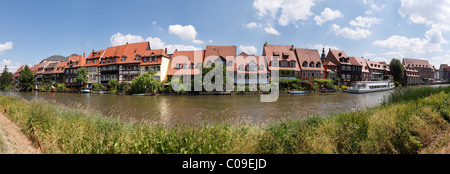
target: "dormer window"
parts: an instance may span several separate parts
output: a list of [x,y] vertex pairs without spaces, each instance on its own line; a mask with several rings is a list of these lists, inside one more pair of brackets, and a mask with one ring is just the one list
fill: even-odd
[[321,68],[321,63],[319,61],[316,65],[317,68]]
[[296,62],[295,61],[291,61],[290,63],[290,67],[294,67],[295,69],[296,65]]
[[313,62],[311,62],[310,65],[310,67],[314,68],[315,67],[315,63]]
[[144,64],[145,63],[147,62],[147,58],[144,57],[143,60]]
[[342,55],[342,53],[339,53],[338,56],[341,57]]
[[289,57],[289,55],[283,55],[283,59],[288,59]]
[[176,69],[180,69],[181,64],[180,66],[180,64],[176,64],[175,70]]
[[122,58],[122,61],[125,61],[126,59],[126,57],[124,55]]
[[139,60],[140,58],[139,54],[138,56],[137,54],[135,60]]
[[281,61],[281,67],[287,67],[287,61]]
[[308,62],[306,61],[304,61],[302,65],[304,67],[308,67]]

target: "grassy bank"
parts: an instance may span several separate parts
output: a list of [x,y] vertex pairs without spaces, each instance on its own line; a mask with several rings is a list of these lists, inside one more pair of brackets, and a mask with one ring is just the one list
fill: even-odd
[[312,117],[302,120],[296,120],[282,121],[268,125],[241,125],[220,124],[197,126],[193,126],[181,124],[168,128],[158,124],[131,124],[118,119],[105,118],[85,111],[65,108],[54,104],[50,104],[39,101],[28,101],[12,97],[0,96],[0,110],[19,126],[26,135],[33,141],[35,146],[39,146],[43,153],[88,153],[99,154],[130,153],[199,154],[221,153],[278,154],[332,153],[345,154],[362,153],[379,154],[416,153],[433,142],[434,136],[449,129],[450,94],[448,88],[414,88],[401,92],[395,92],[387,98],[384,105],[356,112],[335,114],[325,118],[319,117]]

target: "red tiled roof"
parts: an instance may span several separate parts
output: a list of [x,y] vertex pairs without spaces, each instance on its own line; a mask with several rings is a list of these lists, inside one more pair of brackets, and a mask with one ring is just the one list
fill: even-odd
[[417,68],[428,68],[432,69],[432,66],[430,65],[428,60],[419,59],[415,59],[405,58],[403,60],[403,64],[407,66],[409,66]]
[[[267,66],[267,61],[266,57],[262,56],[243,56],[239,55],[234,58],[233,66],[229,66],[228,67],[229,63],[228,61],[226,66],[228,71],[235,71],[238,73],[252,74],[256,73],[261,74],[266,74],[268,73]],[[258,66],[256,71],[251,71],[248,69],[247,69],[250,64]],[[261,66],[263,66],[262,68],[261,70]]]
[[[139,54],[141,57],[141,61],[142,61],[140,65],[142,66],[149,65],[160,65],[162,62],[162,57],[170,58],[168,56],[163,49],[159,49],[157,50],[147,50],[140,54]],[[147,60],[144,64],[143,59],[149,58],[150,57],[158,57],[158,61],[156,63],[154,60],[151,62]]]
[[371,61],[367,60],[367,64],[370,69],[380,70],[384,70],[384,69],[383,65],[378,62]]
[[[300,71],[300,66],[294,51],[294,46],[274,45],[269,45],[265,44],[264,47],[263,56],[267,56],[267,59],[269,64],[268,69],[272,71],[272,62],[274,59],[275,61],[274,56],[279,56],[279,60],[280,62],[283,60],[290,62],[293,61],[297,62],[295,68],[289,67],[281,67],[278,69],[287,70],[291,70]],[[285,56],[287,56],[286,60]]]
[[[139,43],[136,43],[124,45],[125,48],[123,52],[123,55],[119,55],[117,62],[118,64],[122,64],[139,63],[139,64],[141,63],[141,59],[136,60],[136,56],[138,55],[142,55],[149,47],[149,42],[143,42]],[[125,61],[122,61],[122,57],[126,57]]]
[[236,56],[236,46],[217,46],[207,45],[206,47],[205,58],[207,58],[210,56],[216,56],[220,57],[225,58],[228,56]]
[[[69,64],[68,67],[66,63],[66,66],[67,68],[74,68],[81,67],[85,66],[86,62],[86,58],[84,56],[80,55],[79,56],[75,56],[69,57],[69,61],[68,62]],[[72,61],[72,64],[69,63],[71,63]]]
[[331,61],[332,62],[338,66],[343,65],[351,65],[350,61],[348,62],[341,62],[340,60],[341,58],[345,59],[349,59],[348,58],[345,52],[345,51],[338,50],[334,50],[330,49],[326,59],[327,61]]
[[59,62],[56,69],[55,73],[59,74],[64,73],[65,68],[67,65],[68,61],[64,61],[66,62]]
[[[189,68],[190,64],[193,63],[195,67],[200,63],[201,65],[203,62],[203,60],[206,50],[203,50],[199,51],[175,51],[172,56],[170,66],[169,68],[168,75],[175,75],[175,73],[182,74],[198,74],[202,72],[200,70],[196,68],[192,69]],[[188,67],[184,69],[176,69],[177,64],[184,64],[186,63]],[[184,68],[181,65],[180,68]]]
[[[310,71],[324,71],[320,57],[319,53],[317,50],[311,49],[301,49],[297,48],[295,50],[302,72],[303,70]],[[316,66],[312,67],[309,66],[312,61],[315,65]],[[307,67],[304,67],[303,64],[305,62],[307,63]],[[317,67],[317,64],[320,63],[320,67]]]
[[359,57],[350,57],[350,61],[352,64],[353,65],[362,66],[362,73],[368,73],[370,72],[367,62],[367,60],[363,58]]
[[45,67],[43,75],[44,74],[52,74],[56,71],[58,63],[59,62],[53,62],[55,63],[50,63]]

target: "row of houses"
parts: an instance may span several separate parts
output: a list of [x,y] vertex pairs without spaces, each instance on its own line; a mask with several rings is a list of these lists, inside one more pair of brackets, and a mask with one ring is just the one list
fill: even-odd
[[[303,80],[314,79],[341,79],[342,83],[348,85],[356,81],[379,81],[391,78],[389,67],[388,63],[371,61],[360,57],[350,57],[346,55],[345,51],[329,49],[328,54],[325,54],[325,48],[320,55],[318,50],[297,48],[285,45],[270,45],[266,42],[263,47],[262,56],[249,55],[244,52],[237,54],[236,46],[217,46],[207,45],[205,50],[181,51],[175,50],[173,54],[168,54],[167,49],[160,49],[152,50],[149,42],[141,42],[109,47],[103,50],[93,50],[88,56],[82,55],[73,55],[62,61],[44,60],[30,69],[35,76],[35,84],[39,85],[43,83],[65,83],[68,88],[80,88],[79,83],[75,83],[75,73],[78,68],[85,67],[88,73],[87,82],[85,88],[91,88],[93,84],[99,84],[106,85],[111,79],[115,79],[119,82],[125,82],[129,83],[137,77],[151,70],[155,71],[155,79],[164,82],[168,81],[175,75],[194,76],[201,74],[204,66],[209,67],[214,64],[225,65],[228,72],[233,75],[235,84],[269,84],[272,70],[279,70],[279,79],[299,79]],[[448,66],[445,68],[441,66],[441,73],[425,60],[404,58],[403,62],[407,85],[415,85],[427,82],[434,78],[435,72],[442,77],[448,77]],[[14,75],[13,83],[17,83],[19,75],[23,69],[22,65]]]

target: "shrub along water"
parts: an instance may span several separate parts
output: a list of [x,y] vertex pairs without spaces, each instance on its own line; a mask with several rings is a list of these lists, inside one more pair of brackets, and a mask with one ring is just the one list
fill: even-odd
[[[302,120],[287,120],[265,125],[229,124],[225,123],[196,125],[179,124],[167,127],[157,123],[129,123],[119,119],[102,117],[91,112],[75,109],[65,108],[55,104],[49,104],[39,101],[28,101],[14,97],[0,96],[0,110],[19,126],[22,130],[44,153],[107,154],[123,153],[142,154],[186,154],[236,153],[253,154],[323,154],[353,154],[357,153],[382,154],[413,154],[431,143],[435,135],[449,128],[450,95],[448,88],[417,88],[395,93],[388,97],[384,105],[356,112],[334,114],[326,118],[315,116]],[[399,95],[404,96],[403,100],[399,100]]]

